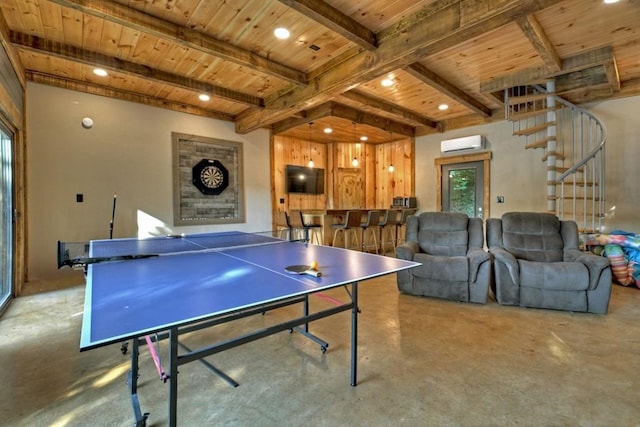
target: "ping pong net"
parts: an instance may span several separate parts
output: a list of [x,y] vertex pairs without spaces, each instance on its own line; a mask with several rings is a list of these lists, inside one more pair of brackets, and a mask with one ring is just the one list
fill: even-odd
[[66,242],[58,241],[57,248],[57,264],[59,269],[64,267],[85,268],[88,264],[138,259],[189,252],[221,251],[233,248],[283,243],[289,241],[275,236],[273,231],[263,232],[244,232],[233,231],[229,232],[223,232],[187,235],[172,235],[135,239],[137,238],[94,240],[90,242]]

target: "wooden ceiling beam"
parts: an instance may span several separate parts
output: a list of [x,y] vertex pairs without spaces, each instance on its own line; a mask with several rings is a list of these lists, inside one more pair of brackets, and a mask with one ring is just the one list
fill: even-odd
[[331,116],[349,120],[357,124],[369,125],[390,132],[402,135],[413,137],[415,136],[415,127],[402,123],[397,122],[384,117],[369,113],[338,103],[332,103],[332,109]]
[[556,89],[556,93],[561,96],[567,93],[589,87],[593,88],[603,86],[610,87],[608,78],[602,65],[593,67],[559,76],[555,79]]
[[[438,132],[444,132],[452,130],[459,129],[486,124],[493,123],[500,121],[504,121],[504,109],[501,108],[492,110],[490,116],[486,117],[475,114],[471,114],[450,119],[439,121]],[[420,136],[435,133],[431,128],[416,128],[416,136]]]
[[278,0],[282,3],[324,26],[341,35],[349,40],[370,51],[376,50],[377,46],[376,35],[370,30],[353,19],[327,3],[321,0]]
[[319,119],[322,118],[331,116],[333,105],[329,102],[308,110],[305,110],[302,116],[288,118],[279,122],[274,123],[272,126],[272,134],[277,135],[286,131]]
[[272,125],[272,132],[277,135],[291,129],[325,117],[335,117],[351,121],[355,123],[376,127],[385,131],[411,137],[415,136],[415,127],[386,118],[335,102],[328,102],[321,105],[305,111],[304,117],[290,118],[285,119]]
[[337,99],[344,98],[356,102],[392,115],[400,117],[401,119],[413,122],[420,126],[424,126],[433,128],[437,128],[437,122],[396,105],[368,95],[356,90],[353,90],[342,93]]
[[5,51],[16,73],[15,73],[23,88],[26,86],[26,81],[24,77],[24,67],[15,48],[9,43],[10,34],[10,30],[7,24],[3,13],[0,10],[0,48],[4,48]]
[[236,132],[244,134],[281,120],[303,109],[308,109],[325,102],[330,98],[352,89],[363,83],[389,72],[416,62],[427,55],[431,55],[507,24],[518,18],[544,9],[561,2],[561,0],[538,0],[534,2],[524,2],[517,0],[448,0],[444,2],[436,2],[435,10],[429,9],[430,13],[420,12],[402,22],[383,38],[378,41],[378,49],[374,51],[364,51],[350,58],[311,80],[307,86],[298,87],[270,102],[263,109],[253,108],[239,115],[236,125]]
[[562,60],[562,66],[560,71],[555,73],[550,73],[547,67],[534,67],[505,76],[481,82],[480,85],[480,92],[494,92],[521,85],[536,83],[541,83],[548,79],[602,65],[609,62],[615,62],[613,48],[607,46],[576,55]]
[[107,69],[150,80],[180,88],[206,94],[251,106],[263,106],[264,102],[261,98],[185,77],[116,58],[49,40],[45,40],[36,36],[10,31],[10,41],[16,47],[45,55],[52,56],[94,67],[98,66]]
[[407,72],[419,80],[443,93],[455,101],[463,105],[478,114],[484,117],[489,117],[491,114],[491,109],[487,107],[454,85],[430,70],[420,63],[416,62],[404,68]]
[[575,104],[627,97],[640,95],[640,78],[622,81],[619,92],[612,92],[609,84],[604,84],[597,87],[586,87],[570,92],[566,92],[567,99]]
[[621,85],[619,73],[616,60],[614,56],[611,61],[608,61],[603,64],[606,75],[610,86],[613,93],[618,93],[621,89]]
[[116,89],[99,85],[50,75],[31,70],[26,70],[25,73],[27,80],[37,83],[53,86],[65,89],[127,101],[170,110],[225,121],[233,121],[234,117],[228,114],[171,101],[161,98],[153,97]]
[[51,2],[66,8],[77,10],[85,14],[96,17],[161,38],[191,49],[235,63],[298,85],[303,85],[308,81],[305,73],[268,59],[252,52],[222,41],[198,31],[163,20],[113,1],[93,0],[50,0]]
[[544,30],[533,14],[520,18],[516,22],[522,31],[539,55],[551,73],[558,73],[562,68],[562,62],[553,45],[547,36]]

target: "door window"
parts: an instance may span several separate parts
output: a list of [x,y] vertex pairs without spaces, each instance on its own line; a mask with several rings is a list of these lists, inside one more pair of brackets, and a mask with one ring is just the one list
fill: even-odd
[[0,202],[2,205],[2,214],[0,220],[0,312],[5,308],[13,294],[13,184],[12,137],[0,126],[0,153],[1,157],[0,174],[1,178],[0,189]]
[[483,202],[483,190],[484,186],[483,179],[483,162],[470,162],[466,163],[453,164],[444,166],[442,172],[442,210],[452,212],[461,212],[466,214],[470,217],[477,217],[482,218],[484,209]]
[[490,218],[490,169],[491,151],[481,151],[441,157],[434,160],[437,173],[437,181],[436,204],[437,210],[445,211],[464,212],[470,217]]

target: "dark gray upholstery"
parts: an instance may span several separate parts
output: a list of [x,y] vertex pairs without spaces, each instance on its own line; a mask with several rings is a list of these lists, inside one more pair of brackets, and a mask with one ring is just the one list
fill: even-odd
[[397,273],[398,288],[402,292],[414,295],[436,297],[465,302],[486,303],[489,287],[491,267],[489,254],[483,250],[484,238],[482,220],[478,218],[468,218],[466,214],[445,212],[426,212],[416,216],[410,216],[407,220],[405,242],[396,248],[396,257],[419,262],[423,264],[410,270],[405,270]]
[[497,301],[501,304],[606,314],[611,292],[612,276],[609,259],[578,250],[578,230],[575,221],[560,221],[554,214],[525,212],[511,212],[503,215],[501,219],[488,219],[486,223],[488,248],[494,259],[494,280],[492,285]]

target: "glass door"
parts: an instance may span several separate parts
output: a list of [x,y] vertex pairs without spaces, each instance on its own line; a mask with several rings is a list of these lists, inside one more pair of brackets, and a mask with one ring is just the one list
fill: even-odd
[[0,189],[0,200],[2,207],[2,214],[0,219],[0,313],[4,310],[13,294],[13,232],[14,228],[13,219],[13,184],[12,137],[0,125],[0,151],[1,159],[0,174],[1,178]]
[[484,180],[483,161],[478,161],[474,162],[470,162],[450,164],[442,166],[442,211],[461,212],[466,214],[470,217],[484,218]]

